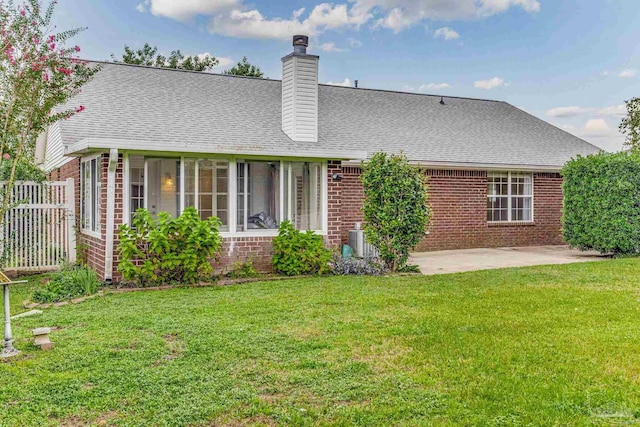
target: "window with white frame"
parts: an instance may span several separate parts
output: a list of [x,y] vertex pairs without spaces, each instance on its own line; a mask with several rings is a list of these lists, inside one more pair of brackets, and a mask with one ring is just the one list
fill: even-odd
[[85,231],[100,232],[100,210],[101,204],[100,198],[101,182],[100,178],[101,172],[100,157],[96,157],[82,161],[80,167],[81,204],[81,229]]
[[237,161],[237,231],[275,229],[279,228],[280,218],[280,161]]
[[153,214],[165,211],[177,216],[185,207],[192,206],[198,210],[202,220],[216,215],[222,222],[220,230],[224,232],[249,232],[276,231],[282,220],[289,219],[299,230],[323,230],[324,184],[324,164],[320,162],[293,162],[258,160],[243,160],[180,158],[147,158],[130,154],[128,158],[128,202],[131,216],[137,208],[145,207]]
[[532,221],[533,217],[533,177],[531,173],[508,172],[488,172],[488,178],[487,201],[487,220],[490,222],[514,222],[519,221],[523,222]]

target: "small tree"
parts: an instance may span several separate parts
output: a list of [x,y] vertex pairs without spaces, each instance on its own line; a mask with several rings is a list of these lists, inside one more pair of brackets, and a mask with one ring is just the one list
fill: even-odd
[[11,1],[0,1],[0,157],[1,161],[0,172],[5,183],[0,189],[0,224],[11,207],[13,187],[17,178],[35,167],[34,163],[36,138],[57,120],[67,119],[84,110],[84,106],[70,107],[67,103],[96,72],[97,68],[89,67],[87,62],[78,59],[79,46],[65,47],[65,43],[83,29],[77,29],[51,34],[51,19],[56,1],[52,1],[44,10],[39,0],[28,0],[17,6]]
[[245,56],[236,65],[229,69],[224,71],[224,74],[231,75],[243,76],[254,77],[262,78],[264,74],[259,67],[250,64]]
[[633,150],[637,150],[640,149],[640,98],[636,97],[624,102],[627,109],[627,117],[623,118],[619,128],[620,132],[626,135],[625,146],[629,147]]
[[363,172],[361,176],[365,198],[362,209],[364,216],[364,229],[367,240],[379,250],[381,257],[391,271],[396,271],[406,265],[410,250],[416,246],[424,236],[431,217],[431,210],[428,204],[428,195],[427,178],[419,168],[408,163],[405,155],[388,155],[384,153],[376,153],[369,162],[363,163]]
[[126,45],[124,47],[124,52],[120,60],[116,59],[115,55],[111,55],[113,61],[122,63],[163,68],[179,69],[200,72],[207,71],[219,64],[219,60],[208,54],[195,56],[189,55],[183,55],[180,50],[171,51],[169,58],[157,53],[158,48],[145,43],[142,49],[135,50]]

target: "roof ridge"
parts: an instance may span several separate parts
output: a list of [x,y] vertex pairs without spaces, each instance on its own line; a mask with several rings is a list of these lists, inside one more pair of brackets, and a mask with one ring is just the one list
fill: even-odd
[[459,99],[464,99],[477,101],[496,102],[505,102],[507,101],[500,100],[480,98],[467,97],[461,96],[445,95],[441,94],[432,94],[412,92],[403,91],[399,90],[385,89],[371,88],[356,87],[337,85],[323,83],[319,83],[319,86],[325,86],[342,89],[362,90],[401,94],[421,96],[437,97]]
[[195,74],[202,75],[209,75],[223,77],[247,79],[251,80],[274,81],[281,81],[276,79],[248,76],[244,76],[229,74],[190,70],[160,67],[150,66],[137,64],[133,64],[103,60],[87,60],[91,63],[95,63],[118,66],[146,69],[170,72],[178,72]]
[[[171,72],[175,72],[192,73],[202,75],[209,75],[221,77],[240,78],[252,80],[256,80],[276,82],[281,82],[281,79],[276,79],[247,76],[241,76],[228,74],[178,69],[124,63],[101,60],[88,60],[92,63],[96,63],[119,66],[131,67],[145,69],[150,69]],[[476,101],[497,102],[506,102],[501,100],[479,98],[459,96],[444,95],[421,93],[387,89],[354,87],[328,84],[326,83],[318,83],[319,86],[334,87],[332,88],[359,90],[374,91],[388,93],[393,93],[410,95],[434,97],[441,97],[453,99],[463,99]]]

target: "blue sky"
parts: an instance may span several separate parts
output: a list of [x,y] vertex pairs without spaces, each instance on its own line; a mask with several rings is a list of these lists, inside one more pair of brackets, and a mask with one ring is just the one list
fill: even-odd
[[320,55],[320,82],[350,85],[357,78],[361,87],[387,89],[504,100],[608,150],[620,150],[623,139],[617,128],[624,111],[623,101],[640,94],[640,17],[637,0],[338,0],[332,3],[317,1],[237,0],[59,0],[55,20],[60,30],[80,26],[89,28],[72,41],[82,46],[84,58],[107,60],[111,53],[121,54],[124,44],[139,48],[146,42],[157,46],[162,54],[178,48],[185,54],[209,53],[221,59],[220,71],[245,55],[271,78],[281,78],[281,57],[291,51],[291,35],[301,33],[311,35],[311,52]]

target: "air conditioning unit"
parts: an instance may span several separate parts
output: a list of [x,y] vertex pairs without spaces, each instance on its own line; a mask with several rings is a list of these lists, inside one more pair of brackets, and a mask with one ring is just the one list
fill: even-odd
[[349,230],[349,246],[353,249],[355,257],[361,258],[365,258],[378,257],[379,253],[374,246],[366,242],[363,230]]

